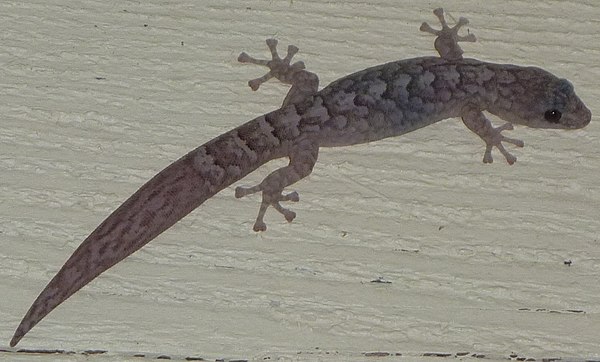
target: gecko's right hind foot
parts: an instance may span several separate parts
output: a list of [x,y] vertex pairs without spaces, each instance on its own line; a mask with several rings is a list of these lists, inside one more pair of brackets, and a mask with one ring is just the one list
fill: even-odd
[[287,194],[277,193],[271,194],[262,189],[261,185],[250,187],[236,187],[235,192],[235,197],[240,198],[257,192],[262,191],[262,199],[257,218],[253,227],[253,231],[265,231],[267,228],[263,219],[267,209],[270,205],[277,211],[283,215],[287,222],[292,222],[296,216],[296,213],[281,206],[280,202],[284,201],[299,202],[299,195],[295,191]]
[[438,36],[437,37],[434,43],[435,48],[443,59],[452,60],[458,60],[462,59],[463,50],[461,48],[458,44],[458,42],[475,42],[476,38],[474,34],[471,33],[465,36],[458,36],[458,30],[469,23],[468,19],[461,17],[454,27],[450,28],[445,20],[444,13],[442,8],[437,8],[432,12],[438,17],[439,21],[442,26],[442,30],[434,30],[428,23],[423,22],[419,30]]
[[252,90],[256,91],[260,86],[263,83],[274,77],[283,83],[288,84],[292,84],[294,74],[306,68],[302,61],[296,62],[290,65],[292,59],[299,49],[293,45],[288,45],[287,54],[283,59],[278,55],[277,48],[278,43],[276,39],[267,39],[266,43],[270,51],[272,56],[271,60],[256,59],[243,52],[238,56],[238,61],[242,63],[248,63],[260,65],[268,67],[270,69],[268,73],[261,77],[249,81],[248,83]]

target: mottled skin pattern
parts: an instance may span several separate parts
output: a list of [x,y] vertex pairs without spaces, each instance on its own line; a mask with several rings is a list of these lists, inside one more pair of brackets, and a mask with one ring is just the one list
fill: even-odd
[[[292,86],[280,109],[259,117],[204,144],[173,163],[145,184],[92,232],[77,249],[38,297],[22,320],[9,344],[14,347],[25,334],[52,310],[100,274],[139,249],[200,205],[206,200],[267,162],[276,158],[289,157],[289,165],[273,172],[255,187],[236,187],[236,198],[262,191],[262,200],[254,230],[267,230],[262,216],[270,205],[291,222],[296,214],[281,206],[280,201],[298,201],[298,193],[282,194],[284,188],[309,175],[317,159],[319,147],[346,146],[401,135],[450,117],[461,117],[466,126],[482,138],[486,145],[483,162],[492,162],[491,149],[496,146],[511,165],[517,159],[503,148],[503,141],[522,147],[524,142],[506,137],[500,132],[512,129],[512,123],[541,128],[577,129],[585,126],[591,121],[591,113],[575,94],[570,83],[538,68],[488,63],[472,59],[464,59],[457,41],[475,41],[473,34],[463,37],[457,35],[458,31],[468,21],[462,17],[453,29],[446,24],[441,8],[434,11],[443,26],[441,30],[434,30],[425,22],[420,30],[437,35],[435,46],[441,57],[427,57],[396,61],[364,70],[342,78],[318,92],[318,76],[305,70],[302,61],[289,65],[298,48],[290,46],[286,57],[282,59],[277,54],[275,40],[267,40],[273,60],[257,60],[242,52],[238,61],[268,66],[271,72],[248,83],[256,91],[261,83],[273,77]],[[510,122],[495,129],[483,113],[484,110]]]

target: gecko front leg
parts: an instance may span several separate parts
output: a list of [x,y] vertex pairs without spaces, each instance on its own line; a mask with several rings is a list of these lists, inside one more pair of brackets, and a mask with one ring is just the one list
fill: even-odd
[[[463,122],[469,129],[475,133],[485,142],[486,146],[483,159],[483,163],[492,163],[493,160],[491,152],[493,147],[497,148],[511,165],[515,163],[517,159],[504,148],[501,142],[508,142],[520,147],[524,146],[523,141],[506,137],[502,135],[502,131],[514,129],[512,123],[507,123],[499,127],[494,127],[484,114],[480,108],[473,104],[469,104],[462,108],[461,115]],[[463,50],[458,44],[458,42],[475,42],[476,38],[474,34],[469,34],[465,36],[458,36],[458,30],[469,23],[468,19],[461,17],[455,26],[450,28],[445,20],[444,13],[442,8],[437,8],[432,12],[438,17],[439,21],[442,26],[442,30],[435,30],[426,22],[422,23],[420,30],[437,36],[434,45],[441,58],[450,61],[457,61],[462,59]]]
[[[318,156],[318,144],[310,140],[300,139],[290,146],[288,157],[290,161],[288,165],[272,172],[258,185],[250,187],[236,187],[234,196],[238,198],[262,191],[262,199],[258,214],[252,230],[256,231],[266,231],[266,225],[263,219],[267,209],[271,206],[282,215],[289,223],[297,216],[294,212],[281,206],[280,202],[285,201],[299,202],[299,196],[297,192],[283,194],[283,190],[288,186],[307,176],[311,173]],[[267,39],[266,43],[272,55],[272,60],[255,59],[242,51],[237,61],[265,66],[269,68],[269,72],[261,77],[249,81],[248,83],[252,90],[257,91],[261,84],[272,78],[276,78],[283,83],[292,85],[283,102],[283,107],[305,99],[318,91],[319,78],[315,74],[305,70],[305,64],[300,61],[289,65],[293,57],[298,51],[298,47],[292,45],[288,46],[287,54],[283,59],[277,54],[277,39]]]
[[506,150],[502,144],[502,142],[507,142],[515,145],[518,147],[524,147],[524,141],[506,137],[500,132],[507,130],[512,130],[514,126],[510,123],[506,123],[499,127],[494,127],[484,114],[475,105],[468,105],[463,108],[461,116],[464,124],[472,131],[478,135],[486,144],[486,149],[484,153],[483,162],[486,163],[492,163],[493,159],[491,153],[493,147],[496,147],[502,154],[510,165],[514,164],[516,162],[517,158]]

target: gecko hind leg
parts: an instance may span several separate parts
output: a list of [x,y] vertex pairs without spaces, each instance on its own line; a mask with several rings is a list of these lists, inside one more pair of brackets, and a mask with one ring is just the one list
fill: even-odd
[[439,21],[442,26],[442,30],[435,30],[426,22],[422,23],[420,30],[437,36],[434,45],[441,58],[448,60],[458,60],[462,59],[463,50],[461,48],[458,44],[458,42],[475,42],[476,38],[474,34],[471,33],[465,36],[458,36],[458,30],[469,23],[468,19],[461,17],[454,27],[450,28],[445,20],[444,13],[442,8],[437,8],[432,12],[438,17]]
[[271,53],[272,59],[268,60],[253,58],[243,51],[238,57],[238,61],[242,63],[248,63],[269,67],[269,72],[261,77],[251,80],[247,83],[254,92],[259,89],[260,85],[272,78],[277,78],[281,83],[293,85],[283,102],[283,106],[302,99],[317,92],[318,88],[319,80],[316,74],[305,70],[305,66],[304,62],[300,61],[290,64],[292,59],[299,49],[293,45],[288,45],[287,54],[284,58],[280,57],[277,51],[277,45],[278,43],[276,39],[267,39],[266,43]]
[[235,197],[240,198],[258,192],[262,192],[262,200],[255,223],[253,227],[253,231],[266,231],[266,225],[263,219],[268,207],[271,206],[277,211],[282,214],[289,223],[297,216],[294,212],[281,206],[280,202],[285,201],[290,201],[295,202],[299,201],[299,196],[297,192],[292,192],[287,194],[283,194],[284,188],[294,183],[307,176],[311,173],[318,156],[318,146],[310,141],[299,145],[296,151],[291,154],[289,164],[272,172],[258,185],[250,187],[236,187],[235,192]]

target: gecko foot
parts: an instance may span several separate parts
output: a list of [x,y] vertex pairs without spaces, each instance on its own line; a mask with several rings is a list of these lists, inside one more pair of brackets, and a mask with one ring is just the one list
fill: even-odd
[[469,23],[468,19],[461,17],[454,27],[450,28],[445,20],[444,13],[442,8],[437,8],[432,12],[438,17],[439,21],[442,26],[442,30],[434,30],[428,23],[423,22],[419,30],[438,36],[437,37],[434,43],[435,48],[443,59],[452,60],[458,60],[462,59],[463,50],[461,48],[458,44],[458,42],[475,42],[476,38],[474,34],[469,34],[465,36],[458,36],[458,30]]
[[285,195],[281,193],[275,194],[270,194],[263,190],[262,189],[261,185],[251,187],[236,187],[235,192],[235,197],[240,198],[257,192],[262,191],[262,200],[256,221],[253,227],[253,231],[265,231],[267,227],[263,220],[265,213],[269,206],[271,206],[277,211],[283,215],[287,222],[293,221],[296,216],[296,213],[281,206],[280,202],[283,201],[299,202],[299,195],[295,191]]
[[268,60],[256,59],[243,52],[238,56],[238,61],[242,63],[248,63],[260,65],[268,67],[271,70],[266,74],[259,78],[251,80],[248,83],[252,90],[256,91],[261,84],[272,78],[276,78],[283,83],[288,84],[292,84],[294,79],[294,74],[306,68],[302,61],[299,61],[290,65],[291,60],[298,51],[299,50],[296,46],[288,45],[287,54],[283,59],[278,55],[277,48],[278,43],[276,39],[267,39],[266,43],[272,55],[272,59]]
[[490,135],[486,137],[482,137],[486,144],[486,149],[484,154],[483,163],[492,163],[493,160],[491,152],[493,147],[496,147],[502,154],[506,159],[507,163],[511,165],[516,162],[517,158],[506,150],[502,144],[502,142],[507,142],[512,144],[518,147],[524,147],[524,142],[521,140],[506,137],[500,133],[506,130],[513,130],[514,126],[510,123],[507,123],[499,127],[492,128],[492,131]]

